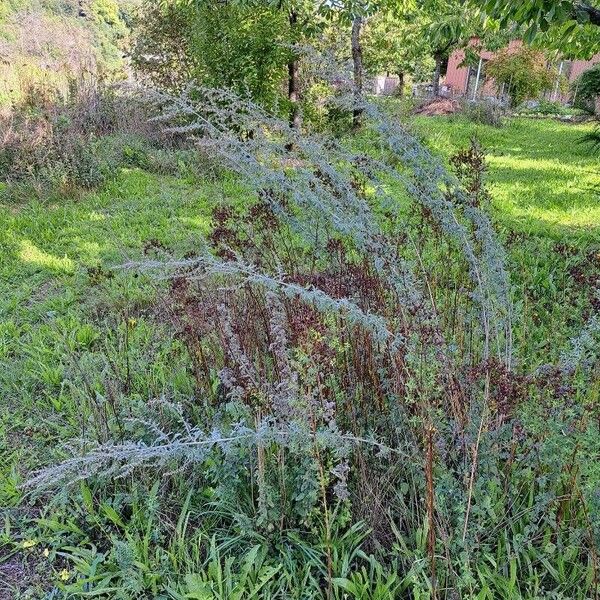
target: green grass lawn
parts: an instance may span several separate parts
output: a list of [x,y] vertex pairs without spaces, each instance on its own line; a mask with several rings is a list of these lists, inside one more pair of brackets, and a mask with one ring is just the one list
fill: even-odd
[[488,168],[487,181],[492,197],[492,217],[507,250],[515,303],[514,333],[517,358],[522,366],[530,368],[553,360],[571,337],[575,335],[597,305],[595,290],[600,284],[600,157],[581,141],[582,136],[591,129],[589,124],[569,124],[547,119],[514,118],[500,128],[474,124],[459,117],[421,118],[414,121],[415,129],[434,151],[446,157],[469,145],[470,139],[475,136],[485,151]]
[[84,276],[86,268],[101,265],[116,265],[142,256],[145,243],[155,240],[171,248],[184,247],[191,251],[200,236],[208,231],[209,222],[208,199],[205,191],[170,177],[152,175],[134,170],[122,172],[114,182],[98,193],[91,193],[78,200],[66,200],[52,204],[36,203],[20,206],[0,205],[0,227],[3,232],[0,247],[5,259],[0,267],[0,310],[5,314],[28,313],[41,295],[42,304],[56,294],[40,292],[52,289],[60,295],[84,294],[88,283]]
[[589,124],[569,124],[547,119],[513,119],[501,128],[473,124],[458,117],[452,118],[417,118],[415,123],[418,130],[434,149],[447,156],[468,145],[471,137],[476,136],[487,153],[490,185],[498,218],[501,224],[511,229],[559,239],[577,244],[600,241],[600,157],[590,151],[590,147],[581,142],[582,136],[591,129]]
[[[124,263],[168,253],[180,257],[197,250],[210,227],[211,208],[224,199],[244,202],[242,188],[229,181],[193,182],[129,169],[100,191],[58,202],[0,205],[0,428],[0,506],[8,507],[5,516],[13,523],[25,518],[17,507],[23,497],[18,485],[31,467],[50,462],[60,452],[59,444],[85,427],[78,409],[82,395],[93,395],[126,371],[133,372],[129,396],[142,402],[169,389],[185,396],[193,386],[184,352],[157,317],[154,299],[160,286],[146,277],[118,267]],[[532,367],[553,357],[590,314],[593,304],[592,290],[600,272],[600,160],[578,141],[588,126],[518,118],[499,129],[446,118],[418,118],[413,125],[433,149],[446,157],[467,144],[475,134],[487,150],[494,219],[507,246],[515,290],[517,359]],[[16,541],[37,533],[8,529],[0,538],[0,554],[14,551]],[[95,374],[88,382],[80,373],[88,367]],[[98,410],[106,410],[101,397]]]

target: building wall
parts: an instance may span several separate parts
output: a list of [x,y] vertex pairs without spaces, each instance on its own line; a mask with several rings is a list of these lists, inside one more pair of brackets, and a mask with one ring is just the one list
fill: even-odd
[[464,93],[466,90],[468,71],[467,67],[460,66],[465,57],[465,51],[461,49],[453,52],[449,58],[445,82],[451,89],[454,93]]
[[[465,51],[461,49],[453,52],[449,58],[447,71],[444,82],[451,89],[451,95],[461,96],[466,94],[469,81],[469,67],[461,66],[465,58]],[[572,61],[570,70],[568,74],[568,79],[571,84],[579,75],[590,68],[594,65],[600,62],[600,53],[589,60],[580,60]],[[489,96],[494,96],[498,93],[494,81],[488,78],[478,90],[478,95]],[[508,46],[509,50],[514,50],[518,48],[522,45],[522,41],[518,40],[512,40]],[[488,51],[483,51],[480,55],[484,61],[491,59],[495,53]],[[478,40],[474,39],[470,43],[471,46],[477,45]]]
[[590,68],[596,64],[600,62],[600,53],[598,53],[589,60],[585,61],[581,60],[576,60],[572,62],[571,71],[569,77],[569,82],[573,82],[579,75]]

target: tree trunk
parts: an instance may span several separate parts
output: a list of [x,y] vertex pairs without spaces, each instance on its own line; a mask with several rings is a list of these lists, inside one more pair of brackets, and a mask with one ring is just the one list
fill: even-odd
[[435,60],[435,68],[432,83],[432,93],[434,98],[439,96],[440,86],[441,67],[443,58],[441,54],[437,54],[434,56]]
[[397,75],[399,79],[398,85],[396,89],[396,95],[398,98],[402,98],[404,94],[405,77],[405,73],[402,71],[398,71]]
[[352,53],[354,72],[354,99],[353,122],[353,128],[357,129],[361,125],[363,110],[362,104],[363,84],[363,72],[362,49],[360,37],[363,20],[361,16],[356,16],[352,23],[352,32],[351,37]]
[[[301,115],[299,103],[299,62],[297,54],[294,51],[288,63],[288,97],[290,104],[290,108],[289,123],[292,128],[299,129],[301,125]],[[293,38],[295,29],[297,24],[298,14],[292,9],[289,14],[289,23]]]

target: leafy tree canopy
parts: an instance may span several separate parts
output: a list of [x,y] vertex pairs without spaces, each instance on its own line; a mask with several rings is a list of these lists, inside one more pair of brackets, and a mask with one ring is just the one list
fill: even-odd
[[537,98],[543,92],[551,88],[556,79],[557,74],[555,70],[548,67],[545,54],[533,48],[524,45],[516,51],[507,49],[500,50],[487,64],[487,73],[494,79],[496,83],[505,85],[507,92],[511,99],[511,103],[515,106],[528,99]]
[[478,3],[490,15],[499,20],[501,26],[506,28],[515,23],[522,26],[522,37],[526,42],[557,49],[567,56],[588,58],[600,50],[600,9],[593,3],[577,0],[512,0],[508,3],[504,0],[482,0]]

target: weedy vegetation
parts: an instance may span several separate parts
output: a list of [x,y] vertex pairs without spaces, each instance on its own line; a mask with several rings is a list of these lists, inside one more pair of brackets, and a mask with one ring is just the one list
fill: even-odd
[[75,93],[36,117],[12,115],[0,156],[3,179],[1,214],[0,383],[5,410],[0,422],[1,577],[13,597],[48,598],[196,599],[595,598],[600,588],[598,468],[600,370],[598,161],[576,142],[587,126],[519,119],[475,126],[468,116],[400,122],[384,107],[361,101],[362,130],[339,134],[339,121],[350,123],[358,99],[338,76],[328,99],[338,133],[301,131],[244,96],[194,84],[178,95],[153,97],[153,102],[107,92]]

